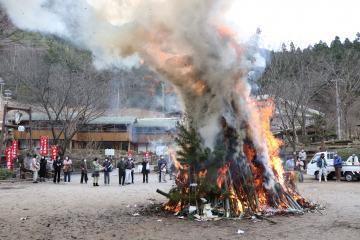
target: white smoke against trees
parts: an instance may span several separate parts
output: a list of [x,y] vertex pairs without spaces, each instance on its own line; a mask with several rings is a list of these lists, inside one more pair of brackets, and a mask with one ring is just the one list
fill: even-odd
[[94,56],[94,63],[98,68],[125,67],[135,67],[144,63],[157,72],[174,85],[182,98],[186,111],[193,121],[194,126],[198,129],[205,142],[206,146],[212,148],[216,138],[220,131],[219,119],[224,116],[228,124],[236,129],[240,129],[240,122],[247,122],[252,131],[252,139],[259,155],[263,156],[264,165],[270,170],[265,141],[252,118],[256,117],[252,112],[250,95],[251,91],[251,86],[247,80],[249,71],[258,67],[263,68],[265,62],[259,54],[256,36],[247,43],[239,43],[235,32],[226,27],[230,24],[225,18],[227,10],[234,1],[206,0],[183,0],[179,1],[163,0],[46,0],[0,0],[0,4],[6,9],[14,24],[23,29],[48,34],[55,34],[72,42],[81,48],[91,50]]

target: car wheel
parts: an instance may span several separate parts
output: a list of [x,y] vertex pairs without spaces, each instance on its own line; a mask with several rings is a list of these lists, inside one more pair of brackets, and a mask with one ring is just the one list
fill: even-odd
[[353,177],[352,173],[348,172],[346,173],[345,174],[345,180],[349,182],[353,181]]

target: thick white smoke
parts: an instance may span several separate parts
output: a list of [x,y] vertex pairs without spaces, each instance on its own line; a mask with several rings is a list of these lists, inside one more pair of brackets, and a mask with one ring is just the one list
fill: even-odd
[[[118,67],[131,67],[139,64],[140,60],[162,75],[176,87],[182,98],[188,114],[194,121],[195,126],[199,131],[208,147],[212,148],[215,140],[220,131],[220,119],[222,115],[233,128],[240,129],[240,123],[245,121],[252,130],[254,144],[259,155],[263,156],[264,165],[270,178],[274,178],[270,167],[266,144],[252,118],[257,117],[252,114],[249,97],[251,88],[246,79],[248,70],[257,65],[263,67],[264,62],[258,53],[256,45],[248,44],[247,48],[236,42],[236,34],[225,27],[224,14],[233,1],[205,0],[76,0],[0,0],[0,4],[6,9],[13,22],[19,27],[26,30],[50,34],[55,34],[72,42],[78,46],[92,51],[97,68]],[[252,58],[245,57],[250,54]]]

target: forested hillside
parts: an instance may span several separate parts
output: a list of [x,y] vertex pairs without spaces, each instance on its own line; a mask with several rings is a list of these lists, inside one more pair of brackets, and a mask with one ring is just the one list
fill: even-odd
[[313,108],[325,114],[317,116],[319,132],[318,134],[324,138],[330,135],[340,138],[346,139],[359,137],[359,133],[356,125],[360,123],[359,119],[360,115],[359,107],[360,103],[360,34],[357,34],[354,40],[345,39],[343,42],[337,36],[329,45],[321,41],[305,49],[299,49],[291,43],[289,47],[284,45],[281,51],[271,53],[270,60],[260,82],[262,94],[269,94],[278,102],[277,106],[281,105],[286,107],[278,108],[279,114],[285,124],[284,129],[294,129],[296,125],[302,126],[302,135],[297,137],[294,130],[288,137],[288,141],[306,141],[306,118],[305,116],[306,108]]

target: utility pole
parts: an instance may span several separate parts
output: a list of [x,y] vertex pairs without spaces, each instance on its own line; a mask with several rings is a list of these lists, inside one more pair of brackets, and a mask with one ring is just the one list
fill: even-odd
[[338,140],[340,140],[342,139],[341,130],[341,110],[340,108],[341,104],[339,94],[338,83],[338,79],[335,79],[335,83],[336,97],[336,104],[337,120],[337,134]]
[[120,108],[120,88],[118,85],[117,94],[117,110],[121,109]]
[[162,94],[162,111],[164,118],[165,116],[165,86],[164,82],[161,82]]

